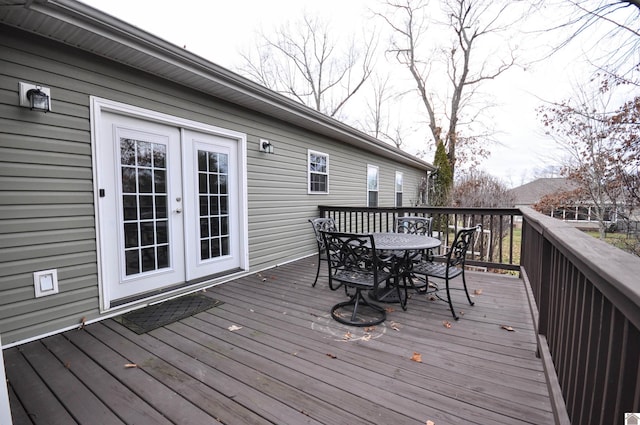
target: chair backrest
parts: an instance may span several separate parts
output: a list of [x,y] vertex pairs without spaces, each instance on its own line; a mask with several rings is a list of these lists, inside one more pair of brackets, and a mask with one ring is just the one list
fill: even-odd
[[474,234],[482,226],[478,225],[479,226],[460,229],[457,233],[454,241],[447,255],[447,263],[449,267],[461,265],[464,267],[467,251],[472,242]]
[[365,234],[334,232],[322,232],[331,273],[330,276],[335,276],[336,273],[343,271],[356,273],[361,272],[377,274],[378,264],[373,235]]
[[337,231],[337,227],[334,218],[315,218],[313,219],[309,219],[309,221],[312,225],[318,246],[318,249],[321,251],[325,249],[324,240],[321,232],[333,232]]
[[433,217],[428,217],[405,216],[403,217],[397,217],[395,223],[395,228],[397,233],[401,233],[418,234],[430,236],[432,235],[432,225]]

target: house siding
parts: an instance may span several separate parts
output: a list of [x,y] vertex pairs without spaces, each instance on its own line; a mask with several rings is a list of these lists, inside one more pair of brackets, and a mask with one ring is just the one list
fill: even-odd
[[[405,180],[404,197],[406,205],[417,196],[417,186],[425,170],[413,168],[268,117],[201,94],[196,91],[31,34],[0,25],[0,333],[6,345],[81,324],[82,319],[90,320],[100,317],[91,142],[90,96],[95,96],[247,134],[247,160],[249,256],[251,270],[257,270],[312,254],[316,246],[307,219],[317,215],[317,204],[360,206],[366,204],[366,164],[380,166],[380,206],[394,206],[394,172],[403,171]],[[307,190],[307,148],[330,155],[330,193],[326,195],[308,195]],[[18,81],[37,83],[52,89],[52,113],[31,112],[18,104]],[[32,272],[57,268],[60,294],[34,299]],[[258,140],[269,139],[275,147],[275,155],[258,152]]]

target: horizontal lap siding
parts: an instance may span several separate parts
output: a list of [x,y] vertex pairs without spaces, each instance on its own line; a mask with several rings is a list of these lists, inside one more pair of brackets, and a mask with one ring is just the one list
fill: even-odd
[[[270,155],[263,154],[249,165],[249,220],[252,264],[268,264],[273,261],[281,262],[300,257],[301,253],[313,253],[317,248],[307,219],[318,215],[317,205],[365,206],[367,198],[367,164],[375,165],[380,168],[379,196],[380,206],[393,206],[395,198],[395,171],[402,171],[405,179],[405,202],[409,201],[411,190],[415,191],[422,173],[373,154],[359,151],[352,147],[339,142],[329,141],[312,135],[299,139],[283,138],[272,140],[276,154]],[[329,195],[307,195],[307,166],[306,161],[308,149],[329,154]],[[253,256],[256,253],[267,253],[266,257]],[[249,145],[249,150],[256,149]]]
[[[94,219],[88,98],[62,89],[48,79],[48,69],[52,61],[37,59],[38,52],[25,53],[25,40],[19,40],[3,31],[1,38],[0,57],[2,64],[0,68],[0,330],[4,344],[79,324],[82,317],[97,314],[98,298]],[[35,82],[51,87],[53,94],[53,113],[33,112],[18,106],[18,81]],[[57,268],[60,294],[34,299],[33,272]],[[70,80],[69,76],[57,75],[56,81]]]
[[[366,204],[366,164],[380,166],[380,206],[393,206],[395,171],[403,171],[405,180],[405,200],[409,199],[423,172],[373,155],[304,130],[202,95],[195,91],[28,34],[0,26],[0,330],[6,344],[78,324],[83,317],[91,319],[99,316],[99,306],[89,102],[92,95],[247,134],[250,268],[259,269],[314,253],[315,244],[307,219],[318,215],[318,204],[361,205]],[[330,195],[307,195],[307,149],[320,151],[330,155]],[[18,81],[36,83],[51,88],[53,112],[45,114],[18,107]],[[33,271],[58,269],[60,294],[35,300],[33,290]],[[260,138],[272,140],[276,154],[268,155],[257,151]]]

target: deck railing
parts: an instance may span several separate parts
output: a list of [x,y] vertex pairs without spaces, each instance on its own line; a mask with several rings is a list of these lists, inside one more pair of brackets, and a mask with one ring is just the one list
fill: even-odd
[[542,215],[528,208],[517,209],[421,208],[361,208],[320,206],[320,216],[334,218],[342,231],[365,232],[392,231],[395,217],[406,215],[434,216],[435,233],[447,246],[458,227],[480,224],[484,227],[468,263],[489,269],[520,270],[529,293],[534,321],[536,325],[539,354],[545,367],[557,424],[603,425],[624,424],[624,413],[640,412],[640,259],[596,239],[556,219]]
[[319,206],[320,216],[334,218],[340,230],[350,232],[385,232],[394,231],[395,218],[408,215],[433,217],[433,235],[441,239],[443,247],[449,246],[453,241],[456,232],[459,228],[475,226],[479,224],[483,227],[475,236],[467,264],[479,268],[519,271],[520,232],[517,223],[521,222],[521,212],[517,209],[508,208],[504,209],[425,207],[382,208],[364,208]]
[[571,423],[590,425],[624,424],[624,413],[640,412],[640,259],[582,233],[559,221],[523,208],[524,216],[522,258],[524,277],[531,287],[538,313],[538,333],[541,346],[548,349]]

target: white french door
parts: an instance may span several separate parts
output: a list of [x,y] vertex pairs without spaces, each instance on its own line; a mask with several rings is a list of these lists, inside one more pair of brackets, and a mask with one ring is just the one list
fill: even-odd
[[185,149],[185,216],[189,218],[185,231],[187,243],[186,249],[187,273],[187,280],[192,280],[224,271],[240,268],[241,264],[240,245],[241,239],[233,235],[241,227],[239,211],[239,190],[240,180],[235,165],[238,161],[236,144],[234,140],[193,131],[185,130],[181,133]]
[[98,224],[100,247],[100,270],[104,309],[183,286],[208,276],[240,269],[245,265],[243,254],[245,226],[242,219],[244,212],[241,194],[243,185],[237,139],[207,133],[111,112],[102,111],[99,115],[95,145]]

